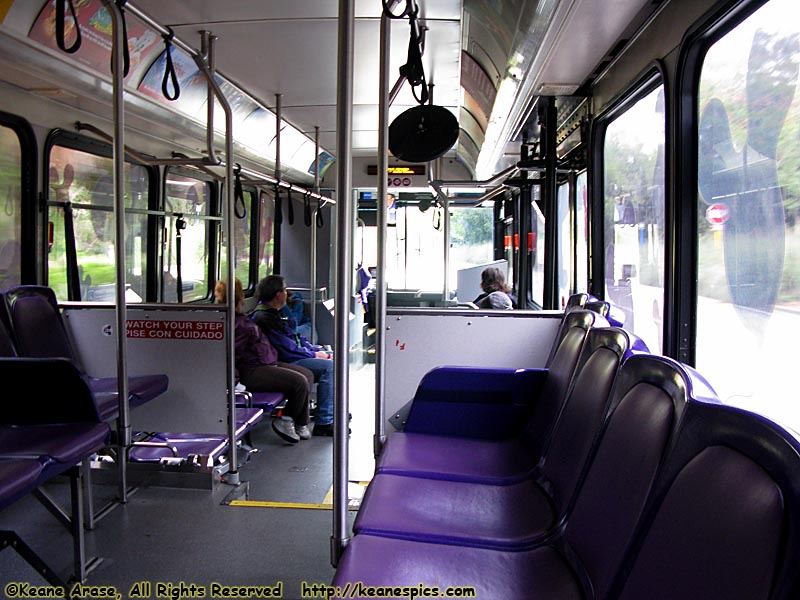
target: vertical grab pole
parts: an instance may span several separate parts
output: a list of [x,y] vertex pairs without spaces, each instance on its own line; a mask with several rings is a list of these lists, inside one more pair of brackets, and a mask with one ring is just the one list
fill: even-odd
[[335,308],[335,394],[336,399],[334,416],[333,497],[333,534],[331,538],[331,564],[337,566],[344,550],[349,542],[347,515],[348,508],[349,384],[349,320],[352,283],[352,170],[352,119],[354,40],[354,4],[352,0],[339,0],[338,28],[339,42],[337,84],[337,151],[339,155],[337,179],[337,233]]
[[383,13],[381,18],[380,31],[379,103],[378,160],[378,181],[377,224],[378,228],[377,249],[377,281],[375,298],[376,356],[375,383],[375,431],[373,445],[376,460],[386,440],[385,423],[386,419],[385,396],[385,333],[387,294],[386,259],[386,248],[388,209],[386,205],[388,193],[388,133],[389,87],[391,19]]
[[210,85],[225,114],[225,184],[226,198],[224,214],[225,238],[226,252],[228,257],[225,278],[227,282],[226,342],[227,366],[227,382],[229,457],[229,470],[226,478],[228,483],[235,485],[240,483],[236,442],[236,411],[234,385],[235,327],[235,277],[234,210],[234,163],[233,140],[233,116],[232,109],[203,58],[197,55],[193,55],[196,64]]
[[[311,334],[310,338],[312,344],[317,344],[316,323],[317,285],[317,246],[318,242],[316,221],[317,213],[321,207],[315,209],[312,215],[310,236],[311,238],[311,252],[310,277],[311,299],[310,314],[311,312]],[[319,165],[319,154],[320,150],[319,137],[319,126],[315,126],[315,149],[314,172],[314,191],[318,196],[320,192]]]
[[123,503],[127,502],[127,464],[128,452],[131,442],[131,432],[128,393],[126,327],[127,313],[125,293],[126,283],[125,260],[124,175],[125,154],[124,139],[124,100],[123,45],[127,43],[123,36],[120,13],[116,3],[110,0],[102,0],[112,18],[113,112],[114,127],[113,142],[113,164],[116,284],[115,292],[116,340],[119,416],[117,425],[119,449],[118,463],[119,473],[119,500]]

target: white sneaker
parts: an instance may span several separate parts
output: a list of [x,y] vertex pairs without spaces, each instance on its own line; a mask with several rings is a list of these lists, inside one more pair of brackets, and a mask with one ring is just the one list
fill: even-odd
[[311,432],[306,424],[299,427],[295,427],[296,432],[301,440],[307,440],[311,438]]
[[276,434],[286,441],[294,444],[299,442],[300,438],[296,432],[294,422],[290,417],[281,417],[272,420],[272,427]]

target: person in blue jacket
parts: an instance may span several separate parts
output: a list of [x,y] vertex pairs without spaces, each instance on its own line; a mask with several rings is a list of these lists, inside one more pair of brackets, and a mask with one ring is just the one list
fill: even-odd
[[279,275],[270,275],[260,281],[256,289],[258,304],[251,314],[251,318],[265,334],[278,353],[279,360],[299,365],[312,371],[318,387],[317,394],[317,405],[313,435],[333,436],[333,367],[332,354],[326,351],[322,347],[311,344],[307,338],[296,333],[297,327],[295,320],[280,311],[287,303],[288,292],[285,279]]

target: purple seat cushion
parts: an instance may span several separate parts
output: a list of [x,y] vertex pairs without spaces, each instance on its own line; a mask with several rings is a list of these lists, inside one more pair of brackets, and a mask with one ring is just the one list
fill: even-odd
[[[169,381],[167,375],[161,374],[148,375],[129,377],[129,401],[132,408],[143,404],[155,398],[167,390]],[[116,403],[117,387],[117,377],[111,377],[99,378],[89,377],[90,388],[97,395],[103,394],[103,402],[109,402],[112,395],[114,403]],[[98,398],[98,408],[102,415],[104,411],[99,409],[102,401]]]
[[523,480],[534,468],[532,451],[526,448],[522,438],[506,440],[489,440],[440,436],[425,434],[397,432],[391,435],[383,449],[377,465],[378,472],[455,481],[467,481],[498,484],[504,484]]
[[237,426],[236,437],[237,440],[262,420],[264,412],[261,408],[237,408],[236,413]]
[[274,411],[285,399],[284,394],[277,392],[250,392],[252,396],[252,407],[262,409],[265,413]]
[[24,459],[10,459],[8,460],[0,460],[0,508],[3,508],[34,489],[38,478],[44,468],[38,460]]
[[361,598],[370,596],[349,595],[358,581],[367,586],[417,586],[421,583],[427,587],[438,586],[443,595],[446,588],[452,586],[473,586],[476,590],[476,597],[482,600],[505,600],[534,598],[568,600],[583,598],[582,591],[569,566],[556,551],[548,547],[519,552],[513,552],[425,543],[367,535],[356,535],[345,550],[332,584],[343,588],[349,584],[348,593],[336,597]]
[[369,533],[418,540],[472,546],[506,548],[530,545],[556,524],[556,514],[548,496],[535,482],[528,480],[505,486],[406,477],[388,474],[378,474],[371,482],[354,524],[356,533]]
[[52,461],[63,464],[74,464],[102,448],[106,445],[110,430],[106,423],[76,423],[72,424],[30,425],[21,426],[0,425],[0,457],[37,457],[46,462]]

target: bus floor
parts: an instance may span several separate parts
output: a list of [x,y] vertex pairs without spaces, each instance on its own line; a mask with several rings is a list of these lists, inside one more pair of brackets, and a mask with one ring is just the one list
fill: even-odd
[[[329,561],[333,511],[224,504],[233,487],[220,483],[212,491],[158,487],[141,487],[129,496],[128,502],[109,512],[86,536],[87,557],[99,557],[102,562],[88,575],[86,583],[92,586],[114,585],[122,598],[128,598],[136,583],[149,581],[152,598],[158,597],[156,584],[195,584],[204,588],[208,597],[213,582],[234,586],[283,584],[283,598],[299,598],[301,582],[329,584],[334,574]],[[292,445],[285,444],[272,431],[267,418],[253,432],[253,444],[259,451],[242,460],[240,479],[249,483],[248,500],[315,505],[330,502],[333,466],[331,437],[318,437]],[[71,572],[71,537],[33,497],[26,497],[0,513],[0,529],[15,530],[59,575]],[[372,447],[374,380],[372,364],[351,373],[351,395],[350,480],[365,481],[371,477],[374,466]],[[8,583],[45,585],[46,581],[9,548],[0,553],[0,597],[5,597]],[[100,506],[117,492],[113,486],[94,485],[95,502]],[[48,492],[68,505],[68,484],[48,484]],[[356,497],[363,487],[352,484]]]

